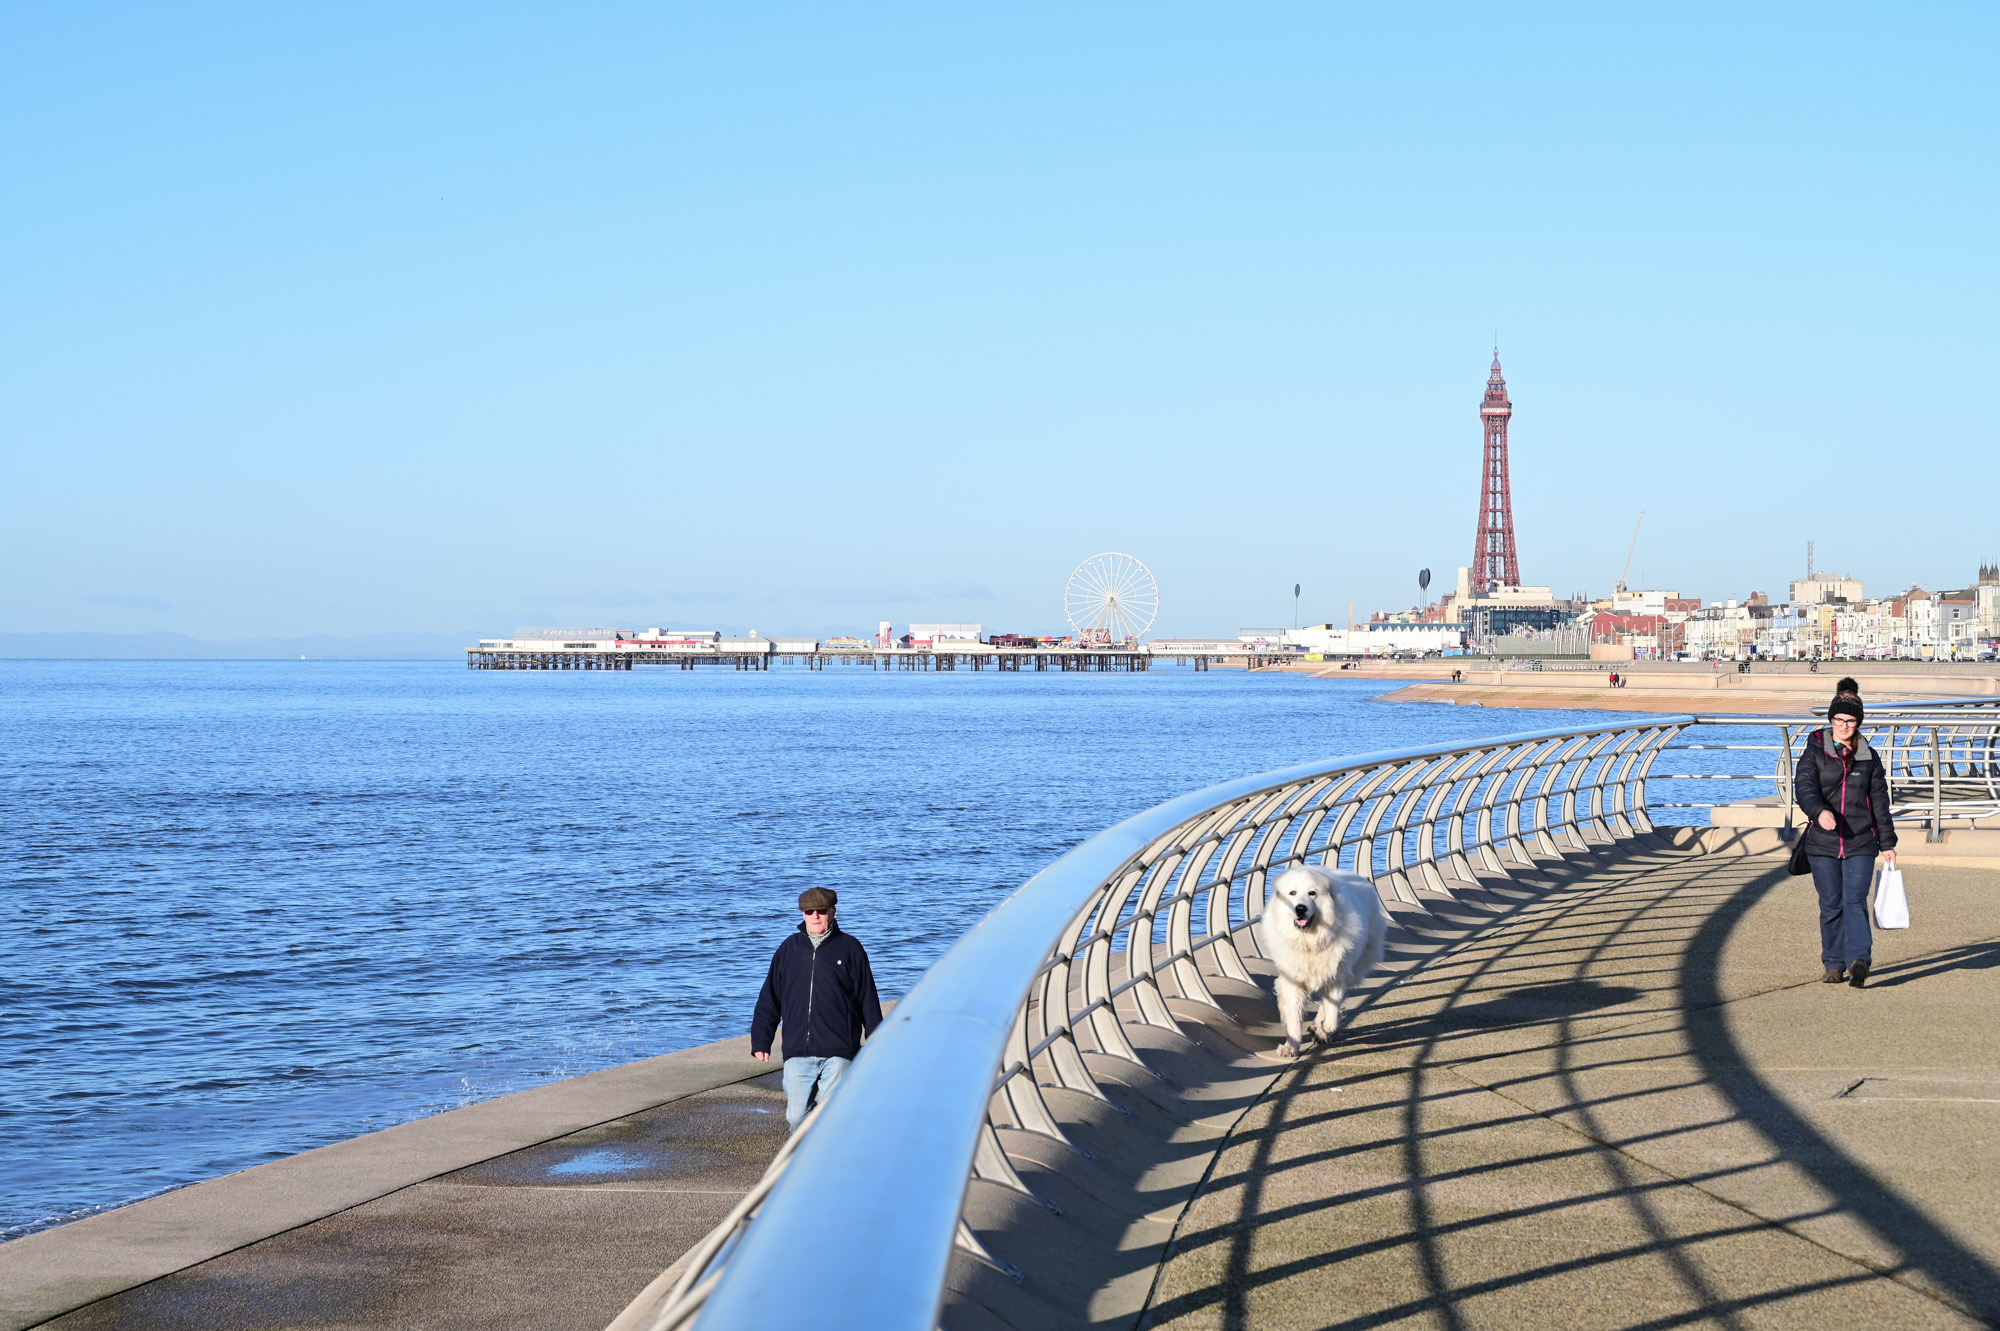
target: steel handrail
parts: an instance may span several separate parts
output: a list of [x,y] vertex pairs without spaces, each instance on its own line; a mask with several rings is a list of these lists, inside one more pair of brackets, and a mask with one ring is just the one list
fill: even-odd
[[[1116,1111],[1091,1066],[1145,1064],[1133,1040],[1146,1025],[1178,1033],[1172,1003],[1219,1008],[1210,981],[1248,981],[1266,880],[1295,862],[1332,864],[1372,877],[1391,909],[1423,910],[1480,880],[1652,831],[1646,781],[1703,776],[1651,771],[1668,748],[1781,749],[1777,780],[1791,822],[1790,767],[1797,737],[1819,718],[1673,715],[1582,728],[1539,730],[1466,744],[1376,752],[1241,778],[1173,799],[1089,838],[1030,879],[962,937],[895,1008],[841,1085],[752,1194],[695,1252],[653,1328],[792,1327],[808,1321],[934,1331],[955,1249],[1018,1279],[1005,1254],[991,1253],[961,1217],[973,1180],[1000,1185],[1046,1206],[1010,1165],[999,1131],[1028,1132],[1072,1145],[1043,1088],[1072,1090]],[[1997,717],[1879,712],[1893,781],[1929,781],[1934,825],[1945,742],[1970,779],[1993,784]],[[1778,746],[1670,744],[1692,727],[1774,726]]]
[[995,1125],[1067,1139],[1039,1089],[1046,1083],[1105,1098],[1086,1061],[1106,1057],[1139,1061],[1120,1023],[1173,1024],[1168,1000],[1215,1004],[1202,974],[1249,976],[1243,964],[1266,877],[1297,861],[1336,862],[1374,877],[1391,904],[1420,908],[1428,895],[1472,882],[1467,856],[1493,872],[1648,830],[1642,783],[1660,744],[1694,718],[1674,716],[1360,755],[1238,779],[1170,800],[1095,835],[1043,869],[966,933],[893,1010],[760,1201],[710,1240],[653,1326],[790,1327],[809,1322],[933,1331],[955,1247],[1012,1273],[1004,1258],[987,1253],[959,1218],[967,1188],[976,1176],[1028,1193],[997,1144]]
[[[2000,715],[1991,707],[1955,700],[1934,704],[1898,704],[1872,708],[1862,731],[1886,760],[1893,815],[1920,818],[1930,842],[1942,841],[1946,819],[1974,821],[2000,814]],[[1826,723],[1822,716],[1777,717],[1699,715],[1695,726],[1770,727],[1779,730],[1779,745],[1668,745],[1670,749],[1777,751],[1780,755],[1778,771],[1759,774],[1721,773],[1670,774],[1676,780],[1773,779],[1784,811],[1783,834],[1789,837],[1795,811],[1791,780],[1793,751],[1798,740]],[[1663,808],[1712,809],[1723,806],[1713,802],[1677,802],[1657,805]]]

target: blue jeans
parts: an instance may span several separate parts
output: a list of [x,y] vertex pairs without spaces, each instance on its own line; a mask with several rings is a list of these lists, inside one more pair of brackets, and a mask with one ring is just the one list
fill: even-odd
[[791,1130],[795,1132],[815,1103],[822,1103],[830,1097],[851,1064],[851,1060],[838,1057],[797,1057],[783,1060],[782,1081],[787,1098],[786,1119]]
[[1810,856],[1809,860],[1819,900],[1823,966],[1843,969],[1857,961],[1872,961],[1872,936],[1869,919],[1868,898],[1876,857],[1854,857]]

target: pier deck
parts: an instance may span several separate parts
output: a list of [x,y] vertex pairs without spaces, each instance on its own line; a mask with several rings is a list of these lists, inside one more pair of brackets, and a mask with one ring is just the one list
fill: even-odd
[[[967,652],[924,649],[870,649],[809,652],[662,651],[586,648],[531,650],[468,648],[467,667],[477,670],[632,670],[635,666],[670,667],[688,671],[706,667],[758,671],[769,670],[773,661],[804,665],[812,671],[857,667],[870,670],[932,672],[996,670],[1002,672],[1142,672],[1150,669],[1156,655],[1143,651],[1096,651],[1033,649]],[[1163,656],[1156,659],[1184,661],[1200,671],[1209,669],[1210,655]]]

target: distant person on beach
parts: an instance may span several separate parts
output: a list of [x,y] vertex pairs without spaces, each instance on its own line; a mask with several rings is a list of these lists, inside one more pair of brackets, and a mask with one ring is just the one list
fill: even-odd
[[1872,934],[1868,917],[1868,897],[1878,852],[1888,867],[1895,867],[1897,837],[1890,810],[1885,761],[1858,731],[1865,714],[1855,679],[1842,677],[1828,711],[1828,726],[1810,733],[1796,768],[1794,798],[1809,820],[1802,836],[1820,906],[1823,982],[1864,987],[1872,964]]
[[865,1039],[882,1021],[882,1011],[867,953],[859,941],[840,930],[835,920],[837,892],[816,886],[798,896],[802,922],[777,948],[755,1007],[751,1032],[752,1058],[768,1062],[774,1036],[783,1023],[783,1083],[787,1098],[786,1120],[795,1132],[811,1109],[831,1097]]

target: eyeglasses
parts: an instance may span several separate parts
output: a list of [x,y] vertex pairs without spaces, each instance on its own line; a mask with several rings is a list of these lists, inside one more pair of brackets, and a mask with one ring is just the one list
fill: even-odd
[[831,908],[823,909],[802,908],[802,913],[809,916],[826,916],[832,913]]

